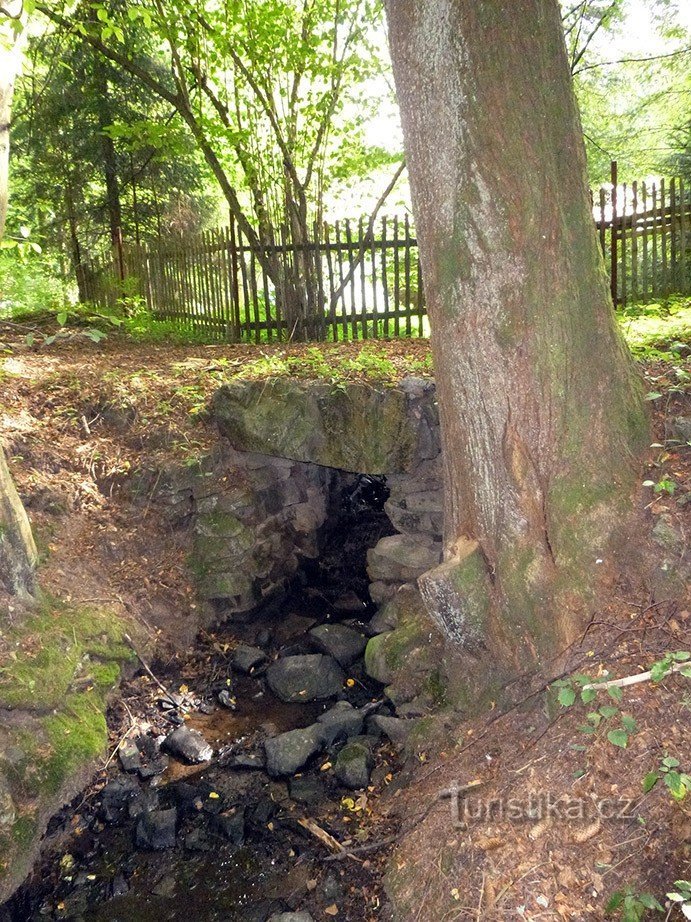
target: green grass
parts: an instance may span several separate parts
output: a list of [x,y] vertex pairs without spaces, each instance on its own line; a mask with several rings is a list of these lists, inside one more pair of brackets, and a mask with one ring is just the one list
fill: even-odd
[[45,597],[37,611],[22,624],[4,632],[2,662],[0,669],[0,707],[13,708],[45,709],[61,707],[74,682],[111,687],[119,676],[118,662],[130,659],[133,653],[123,642],[124,626],[110,613],[93,609],[73,608]]
[[634,304],[626,307],[617,314],[620,325],[630,349],[636,358],[644,361],[667,360],[677,360],[682,349],[691,345],[691,298],[676,296],[660,302],[647,304]]
[[[142,298],[135,294],[121,299],[115,307],[106,309],[89,304],[74,304],[74,292],[56,277],[55,268],[46,257],[19,258],[14,251],[0,251],[0,317],[46,330],[49,337],[59,330],[58,337],[79,331],[109,334],[120,332],[137,342],[168,343],[175,345],[216,343],[225,341],[218,332],[197,325],[193,328],[189,320],[157,319],[150,314]],[[691,297],[675,295],[655,303],[630,305],[616,313],[618,320],[634,357],[644,361],[677,359],[682,346],[691,343]],[[251,377],[292,375],[331,379],[333,369],[317,345],[302,359],[260,355],[243,370]],[[384,354],[378,352],[374,334],[384,337],[383,320],[367,323],[368,340],[362,340],[363,350],[359,357],[350,360],[351,366],[337,369],[336,378],[347,372],[363,375],[373,380],[384,380],[393,373]],[[427,318],[411,317],[411,337],[428,336],[429,326]],[[345,326],[337,327],[338,341],[354,341],[352,328]],[[432,367],[423,363],[422,367],[410,367],[410,373],[429,374]],[[326,318],[325,327],[327,343],[335,338]],[[258,348],[268,342],[268,332],[262,329]],[[243,330],[243,339],[254,336],[254,331]],[[362,325],[357,323],[357,333],[362,336]],[[405,330],[405,321],[400,321],[401,330]]]

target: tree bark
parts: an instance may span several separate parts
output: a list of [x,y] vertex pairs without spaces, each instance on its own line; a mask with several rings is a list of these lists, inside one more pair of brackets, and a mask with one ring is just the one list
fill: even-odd
[[78,230],[73,191],[69,178],[66,178],[64,189],[64,197],[69,228],[70,254],[74,275],[77,281],[79,302],[84,304],[88,299],[88,294],[85,283],[85,273],[82,258],[81,246],[79,241]]
[[617,329],[589,203],[584,146],[556,0],[387,0],[390,45],[400,106],[430,322],[442,431],[446,500],[443,566],[420,581],[428,607],[450,638],[470,650],[492,647],[513,663],[554,655],[577,636],[587,612],[586,601],[622,517],[631,512],[638,456],[648,436],[641,389],[632,362]]

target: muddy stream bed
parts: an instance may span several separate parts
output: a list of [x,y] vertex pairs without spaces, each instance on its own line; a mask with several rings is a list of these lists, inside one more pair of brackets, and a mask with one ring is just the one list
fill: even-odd
[[[392,528],[381,510],[384,497],[377,491],[356,503],[324,537],[321,559],[306,566],[285,600],[200,636],[195,650],[150,667],[173,696],[175,708],[143,668],[122,687],[111,711],[112,738],[119,748],[86,791],[50,823],[42,858],[27,882],[0,911],[0,922],[65,919],[93,922],[142,922],[172,920],[263,922],[288,912],[305,913],[304,919],[357,921],[384,918],[381,871],[387,850],[377,847],[394,831],[376,808],[381,798],[391,798],[399,782],[400,744],[386,722],[396,722],[379,685],[365,674],[363,655],[374,609],[367,593],[365,551]],[[349,853],[339,854],[330,836]],[[281,735],[304,728],[304,734]]]

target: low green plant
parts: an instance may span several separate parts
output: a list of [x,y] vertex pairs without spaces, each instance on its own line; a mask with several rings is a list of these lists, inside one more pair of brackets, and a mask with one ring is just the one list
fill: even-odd
[[[632,716],[621,712],[620,708],[614,704],[607,704],[587,713],[585,724],[581,725],[580,730],[587,735],[595,735],[605,722],[610,728],[606,735],[609,742],[620,748],[626,748],[631,736],[637,732],[637,724]],[[577,674],[569,678],[557,681],[553,686],[557,691],[557,699],[562,706],[566,708],[573,706],[579,697],[584,705],[595,700],[601,690],[591,686],[607,681],[605,677],[594,680],[583,674]],[[623,698],[622,690],[617,686],[610,686],[605,689],[609,697],[618,704]],[[610,722],[619,717],[619,726],[612,726]]]
[[369,346],[364,346],[358,355],[353,358],[347,359],[341,364],[344,371],[363,375],[370,379],[382,381],[393,380],[397,377],[397,370],[394,364],[380,348]]
[[[592,678],[585,674],[574,675],[554,682],[551,687],[557,694],[557,699],[562,708],[569,708],[575,705],[579,698],[581,703],[587,705],[594,701],[604,689],[613,702],[586,713],[586,723],[581,726],[581,731],[588,735],[595,735],[604,723],[619,718],[619,726],[611,727],[606,734],[609,742],[620,748],[627,748],[630,737],[638,730],[634,717],[622,712],[618,706],[623,699],[622,688],[617,685],[607,685],[607,674],[597,678]],[[660,682],[673,671],[677,672],[686,677],[691,677],[691,654],[687,651],[676,651],[668,653],[650,666],[650,679],[654,682]],[[597,688],[602,683],[603,688]]]
[[674,904],[678,905],[682,913],[686,919],[691,919],[691,882],[687,880],[678,880],[674,882],[674,889],[666,894],[667,898]]
[[655,682],[659,682],[673,671],[677,671],[683,676],[687,678],[691,678],[691,652],[687,651],[676,651],[674,652],[669,652],[659,660],[652,664],[650,668],[651,680]]
[[664,909],[654,896],[649,893],[639,893],[630,887],[613,893],[605,906],[605,911],[608,916],[615,916],[623,922],[641,922],[648,910],[664,913]]
[[678,484],[672,479],[668,477],[662,477],[659,481],[647,480],[643,482],[643,486],[650,487],[652,488],[654,493],[658,495],[665,493],[672,496],[675,492]]
[[683,801],[691,791],[691,775],[679,770],[681,763],[675,757],[665,756],[661,761],[657,770],[649,772],[643,780],[643,789],[646,794],[653,789],[662,778],[674,800]]

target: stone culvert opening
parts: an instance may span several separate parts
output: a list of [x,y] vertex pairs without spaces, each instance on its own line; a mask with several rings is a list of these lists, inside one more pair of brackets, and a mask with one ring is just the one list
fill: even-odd
[[441,551],[442,503],[438,423],[434,387],[429,381],[408,378],[395,387],[354,384],[338,389],[322,382],[300,382],[278,379],[266,382],[234,382],[218,390],[212,409],[222,438],[208,476],[195,491],[194,564],[202,597],[210,603],[217,618],[245,619],[270,604],[283,599],[296,580],[325,596],[330,605],[349,597],[368,614],[395,594],[396,590],[439,563]]

